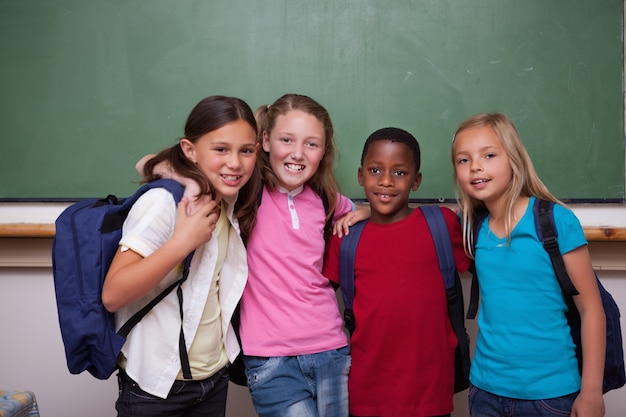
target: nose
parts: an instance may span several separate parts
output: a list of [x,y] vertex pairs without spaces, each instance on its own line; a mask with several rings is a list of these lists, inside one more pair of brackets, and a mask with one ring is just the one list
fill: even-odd
[[292,151],[291,155],[294,160],[299,160],[303,159],[304,151],[304,145],[302,144],[295,144],[293,148],[292,147]]
[[393,183],[393,178],[391,173],[389,172],[384,172],[380,175],[379,180],[379,184],[383,186],[391,186]]
[[481,165],[479,160],[477,159],[472,159],[470,163],[470,170],[473,172],[482,171],[482,165]]
[[241,164],[241,157],[239,153],[235,152],[230,155],[230,156],[227,160],[227,166],[232,169],[240,168]]

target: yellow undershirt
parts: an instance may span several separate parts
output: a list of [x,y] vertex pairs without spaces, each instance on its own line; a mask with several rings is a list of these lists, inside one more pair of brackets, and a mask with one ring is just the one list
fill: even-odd
[[[218,252],[215,270],[204,310],[195,337],[188,354],[193,380],[202,380],[211,376],[228,364],[228,360],[223,341],[223,333],[221,325],[221,310],[219,302],[219,274],[224,261],[228,245],[230,225],[227,215],[227,204],[222,200],[220,216],[217,222],[212,239],[217,239]],[[177,379],[183,379],[182,371],[178,374]]]

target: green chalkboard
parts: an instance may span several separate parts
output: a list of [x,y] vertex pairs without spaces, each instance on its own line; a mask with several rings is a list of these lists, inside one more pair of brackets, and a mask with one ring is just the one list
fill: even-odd
[[290,91],[310,95],[327,107],[334,119],[339,150],[337,173],[343,193],[356,199],[364,197],[356,179],[362,144],[367,135],[380,127],[399,126],[417,135],[423,149],[423,186],[411,196],[416,199],[454,199],[449,151],[451,137],[459,122],[478,111],[503,111],[515,121],[543,180],[560,198],[593,201],[624,201],[624,134],[622,0],[315,0],[114,0],[1,0],[0,5],[0,129],[0,197],[3,201],[65,199],[131,193],[138,179],[132,166],[141,156],[173,144],[180,135],[188,113],[198,100],[214,93],[243,97],[254,108]]

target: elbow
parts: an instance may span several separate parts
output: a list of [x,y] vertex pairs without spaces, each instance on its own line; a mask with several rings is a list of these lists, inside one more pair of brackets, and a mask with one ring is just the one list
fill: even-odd
[[110,292],[103,289],[101,297],[101,301],[103,306],[108,312],[113,313],[117,312],[122,306],[112,295]]

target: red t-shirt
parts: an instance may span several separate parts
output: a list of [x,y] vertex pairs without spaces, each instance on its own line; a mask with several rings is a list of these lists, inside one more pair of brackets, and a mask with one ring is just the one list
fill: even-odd
[[[417,209],[404,219],[389,225],[368,223],[363,230],[356,253],[355,264],[355,298],[353,304],[356,328],[351,340],[352,364],[349,379],[350,412],[355,415],[388,417],[393,416],[432,416],[450,413],[453,409],[454,353],[457,341],[448,317],[446,296],[434,244],[422,212]],[[443,208],[443,212],[450,232],[457,269],[464,272],[471,262],[464,253],[459,219],[451,210]],[[340,239],[334,236],[329,243],[322,274],[338,283]]]

